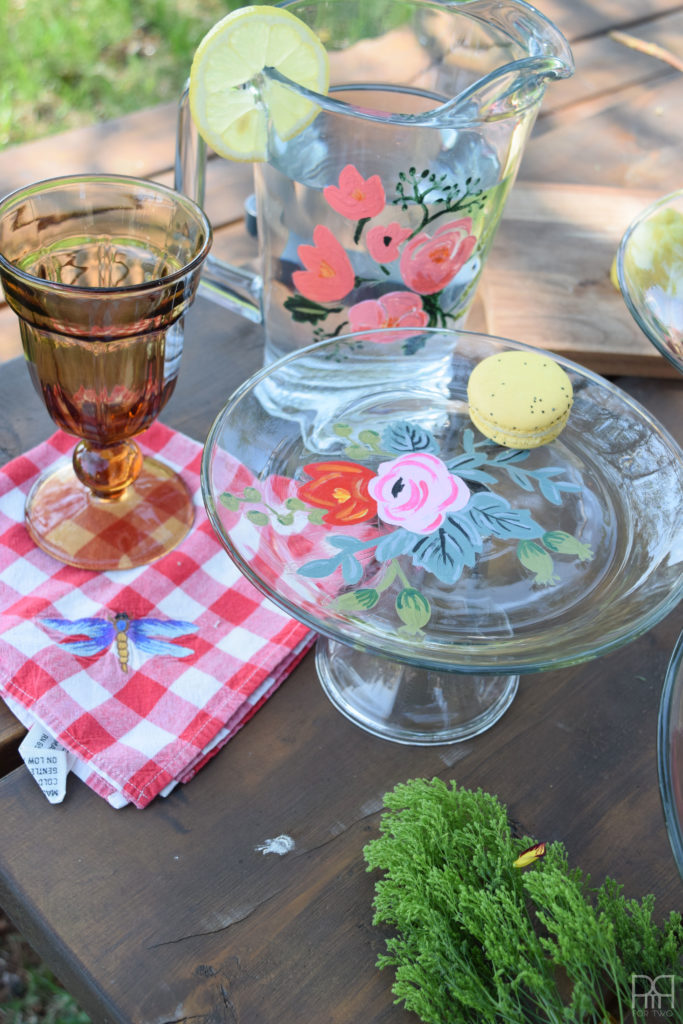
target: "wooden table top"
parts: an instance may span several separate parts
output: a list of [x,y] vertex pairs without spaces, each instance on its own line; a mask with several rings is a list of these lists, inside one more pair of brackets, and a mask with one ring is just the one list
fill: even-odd
[[[390,974],[374,968],[385,935],[371,925],[374,878],[366,873],[361,848],[376,835],[383,794],[407,778],[434,776],[497,793],[526,832],[566,844],[571,860],[600,881],[606,874],[624,883],[626,896],[656,895],[658,917],[683,906],[683,886],[669,848],[657,789],[656,715],[666,665],[683,622],[678,609],[644,636],[607,657],[566,669],[525,677],[511,708],[489,732],[463,743],[429,749],[396,745],[367,735],[334,710],[321,690],[310,654],[254,718],[191,783],[144,809],[115,811],[72,777],[64,804],[50,807],[23,767],[14,768],[21,728],[3,707],[0,711],[0,904],[97,1022],[148,1024],[164,1021],[339,1024],[400,1024],[415,1019],[392,1003]],[[666,62],[630,48],[609,36],[617,28],[683,56],[683,14],[678,3],[653,0],[645,16],[639,2],[547,0],[537,5],[565,31],[573,46],[577,75],[550,88],[491,257],[470,326],[533,343],[549,344],[613,378],[683,442],[683,383],[637,333],[607,278],[614,246],[641,200],[679,188],[683,151],[683,86],[679,72]],[[4,191],[52,173],[104,169],[170,180],[176,112],[170,107],[0,153],[0,188]],[[178,387],[161,420],[202,441],[233,387],[261,364],[262,330],[200,299],[190,314]],[[11,358],[0,367],[0,458],[4,462],[48,436],[53,427],[31,386],[22,358]],[[216,251],[251,260],[255,250],[241,223],[242,203],[251,186],[249,168],[212,163],[207,207],[216,228]],[[9,311],[0,309],[0,351],[16,355],[16,325]],[[257,847],[283,832],[294,837],[296,848],[286,856],[264,855]],[[542,260],[537,238],[551,237],[556,261]]]

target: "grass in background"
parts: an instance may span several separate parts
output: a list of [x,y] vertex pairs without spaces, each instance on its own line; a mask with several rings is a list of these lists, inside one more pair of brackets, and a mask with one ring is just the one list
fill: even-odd
[[78,1006],[71,996],[67,994],[29,946],[13,928],[0,910],[0,1023],[5,1024],[90,1024],[90,1019]]
[[249,5],[249,0],[125,0],[63,0],[59,3],[46,3],[42,0],[0,0],[0,39],[4,40],[0,71],[0,148],[71,128],[114,117],[177,98],[188,75],[194,50],[205,32],[231,9]]

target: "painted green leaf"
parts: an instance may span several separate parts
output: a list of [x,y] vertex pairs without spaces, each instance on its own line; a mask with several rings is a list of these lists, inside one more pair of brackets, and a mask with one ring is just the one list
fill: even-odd
[[358,590],[349,592],[338,597],[334,603],[336,608],[342,611],[349,612],[353,612],[371,609],[378,602],[380,595],[374,588],[359,588]]
[[219,499],[222,505],[223,505],[231,511],[235,512],[239,510],[240,502],[234,495],[228,492],[225,492],[221,494]]

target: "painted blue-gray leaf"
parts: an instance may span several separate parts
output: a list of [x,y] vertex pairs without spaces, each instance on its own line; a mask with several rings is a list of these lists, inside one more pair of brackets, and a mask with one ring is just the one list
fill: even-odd
[[472,429],[468,428],[463,431],[463,438],[462,436],[464,450],[469,453],[475,450],[474,433]]
[[542,477],[538,479],[540,491],[544,498],[552,504],[560,505],[562,500],[560,490],[552,479]]
[[438,579],[445,583],[454,583],[460,576],[465,565],[463,550],[454,537],[441,527],[433,533],[422,538],[414,547],[412,553],[412,559],[415,566],[424,568],[435,575]]
[[557,505],[561,504],[562,500],[562,492],[574,493],[580,490],[580,486],[569,481],[557,481],[552,478],[562,471],[560,467],[549,467],[535,471],[535,476],[537,477],[540,490],[543,496],[551,503]]
[[352,537],[341,535],[332,535],[326,538],[330,545],[337,548],[342,551],[347,552],[356,552],[364,549],[368,547],[368,542]]
[[481,479],[481,477],[486,477],[488,482],[495,482],[495,478],[481,470],[480,472],[480,467],[486,465],[488,460],[484,452],[480,451],[469,450],[460,455],[448,460],[446,464],[449,471],[466,479]]
[[526,491],[531,492],[534,490],[533,480],[526,471],[518,469],[512,465],[508,465],[506,468],[511,479],[515,484]]
[[407,452],[427,452],[435,454],[439,454],[439,446],[431,433],[419,425],[405,421],[396,421],[385,428],[382,435],[382,444],[385,450],[399,454]]
[[462,553],[464,564],[471,567],[475,564],[477,553],[481,551],[483,547],[482,534],[473,521],[464,511],[448,513],[441,527]]
[[[450,472],[469,482],[475,482],[487,485],[491,485],[496,483],[496,478],[492,475],[484,470],[473,467],[479,464],[474,460],[470,460],[468,456],[463,456],[449,461],[446,465]],[[485,463],[485,459],[480,461]]]
[[508,465],[526,460],[530,454],[530,450],[526,449],[515,449],[505,448],[498,452],[492,461],[498,465]]
[[335,557],[326,559],[316,559],[302,565],[297,571],[298,574],[310,578],[323,578],[332,574],[339,564],[339,558]]
[[399,528],[391,532],[382,535],[376,544],[375,555],[376,559],[381,562],[387,561],[411,550],[419,536],[401,528]]
[[345,553],[342,557],[341,562],[342,575],[345,582],[349,584],[356,584],[361,580],[363,572],[362,566],[353,555],[349,553]]
[[514,538],[527,539],[541,536],[544,531],[543,527],[534,522],[529,511],[524,509],[513,509],[504,497],[488,492],[480,492],[471,497],[463,513],[466,513],[483,536],[492,535],[501,538]]
[[496,483],[496,478],[489,473],[483,470],[471,470],[470,469],[455,475],[460,475],[465,480],[471,483],[479,483],[485,485],[492,485]]

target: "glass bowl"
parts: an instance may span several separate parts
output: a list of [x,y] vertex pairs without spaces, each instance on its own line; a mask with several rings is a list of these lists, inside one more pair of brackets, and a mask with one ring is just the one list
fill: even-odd
[[683,372],[683,188],[661,198],[641,212],[624,233],[617,254],[617,275],[621,291],[628,308],[639,327],[658,350],[679,372]]
[[683,632],[678,640],[670,661],[664,683],[660,705],[658,727],[658,761],[660,790],[667,829],[674,857],[683,879]]
[[[545,353],[567,370],[575,397],[567,426],[554,442],[526,452],[503,448],[484,438],[470,423],[466,381],[480,359],[511,349],[534,352],[523,344],[474,333],[432,329],[389,329],[331,339],[265,367],[236,391],[213,424],[203,453],[202,489],[210,521],[229,554],[248,579],[280,607],[321,634],[317,664],[325,692],[342,711],[374,734],[410,743],[452,742],[489,728],[514,698],[518,674],[569,665],[607,652],[645,632],[676,605],[683,591],[682,552],[683,455],[676,443],[648,413],[622,391],[586,369]],[[461,496],[427,526],[416,519],[394,526],[386,510],[402,486],[435,467],[443,486],[461,488]]]

